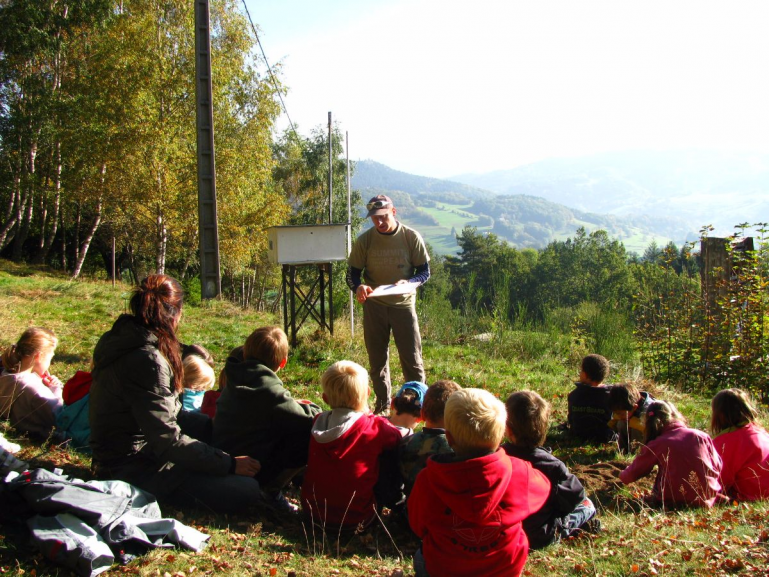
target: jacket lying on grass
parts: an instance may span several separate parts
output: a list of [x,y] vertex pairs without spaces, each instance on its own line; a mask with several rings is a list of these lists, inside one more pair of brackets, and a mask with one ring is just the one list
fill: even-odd
[[121,481],[86,481],[54,474],[44,469],[37,469],[18,475],[11,473],[3,484],[1,505],[18,513],[26,508],[33,542],[49,560],[67,567],[84,576],[94,576],[110,568],[116,560],[124,563],[152,548],[172,548],[176,545],[198,552],[206,546],[208,536],[173,519],[163,519],[158,505],[152,495]]

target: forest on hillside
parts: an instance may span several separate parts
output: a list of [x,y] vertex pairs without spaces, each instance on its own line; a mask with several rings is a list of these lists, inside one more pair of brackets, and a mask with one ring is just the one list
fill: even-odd
[[[43,3],[32,0],[9,0],[0,6],[0,255],[13,260],[46,264],[77,277],[83,272],[110,274],[113,238],[119,276],[134,282],[152,271],[167,271],[190,283],[198,273],[198,216],[194,66],[194,12],[192,2],[140,0],[83,0]],[[212,0],[211,9],[214,114],[220,258],[226,293],[243,301],[258,300],[274,271],[265,260],[268,227],[278,224],[320,222],[328,213],[328,153],[326,132],[317,128],[305,136],[273,133],[282,85],[268,74],[249,24],[233,0]],[[347,222],[344,160],[339,129],[334,129],[336,222]]]

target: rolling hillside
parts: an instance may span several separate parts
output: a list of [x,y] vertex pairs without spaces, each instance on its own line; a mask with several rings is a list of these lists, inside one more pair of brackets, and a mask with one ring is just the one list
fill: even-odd
[[575,230],[582,226],[591,231],[601,228],[624,242],[628,250],[641,254],[653,240],[662,246],[673,239],[677,244],[697,238],[697,230],[687,226],[681,219],[662,217],[602,215],[579,210],[530,194],[501,194],[462,183],[413,175],[394,170],[377,162],[366,160],[357,163],[352,185],[360,191],[365,200],[377,194],[386,194],[394,198],[400,218],[407,224],[418,228],[435,250],[441,254],[452,254],[458,250],[454,236],[465,226],[474,226],[481,230],[493,232],[520,248],[542,248],[553,240],[562,240],[574,235]]
[[663,215],[682,220],[690,231],[697,232],[704,224],[714,225],[716,235],[727,235],[733,232],[733,227],[742,222],[767,222],[770,208],[768,157],[760,154],[731,154],[700,150],[659,152],[644,151],[606,153],[582,158],[552,159],[513,169],[475,175],[467,174],[454,177],[457,181],[507,195],[527,194],[534,195],[576,210],[627,217],[644,216],[658,218]]

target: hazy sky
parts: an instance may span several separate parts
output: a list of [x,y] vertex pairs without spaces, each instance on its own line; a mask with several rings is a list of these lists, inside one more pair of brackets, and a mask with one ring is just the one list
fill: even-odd
[[770,3],[766,0],[631,0],[277,0],[246,0],[271,64],[282,63],[281,77],[290,90],[285,100],[290,117],[305,136],[314,126],[326,124],[328,110],[350,136],[351,159],[372,159],[402,171],[436,177],[509,168],[550,157],[575,156],[613,150],[698,147],[770,152]]

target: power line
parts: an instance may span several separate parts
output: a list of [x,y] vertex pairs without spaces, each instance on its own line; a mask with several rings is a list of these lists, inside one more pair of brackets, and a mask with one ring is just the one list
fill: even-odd
[[245,0],[242,0],[243,5],[252,30],[261,52],[269,74],[279,98],[280,102],[289,122],[293,133],[298,142],[302,143],[302,140],[299,136],[286,108],[282,95],[265,53],[253,22]]

